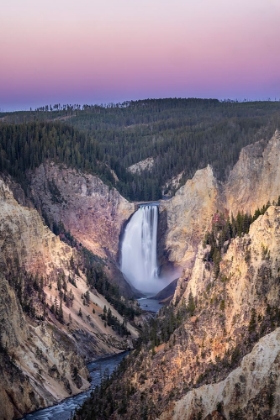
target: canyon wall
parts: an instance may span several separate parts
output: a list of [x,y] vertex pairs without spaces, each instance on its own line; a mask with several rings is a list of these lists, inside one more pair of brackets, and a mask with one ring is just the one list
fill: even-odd
[[243,148],[238,161],[230,173],[228,180],[224,187],[224,195],[225,205],[229,211],[236,215],[238,211],[241,211],[253,214],[255,210],[270,201],[272,203],[277,201],[280,194],[280,133],[278,129],[270,140],[267,145],[262,141],[256,143]]
[[244,357],[239,367],[235,369],[222,381],[214,384],[204,385],[193,390],[188,393],[172,407],[172,410],[166,412],[160,416],[160,420],[187,420],[195,418],[199,415],[201,419],[210,420],[219,420],[243,418],[247,420],[264,419],[279,420],[280,404],[280,399],[275,391],[280,389],[279,366],[280,368],[280,328],[262,338],[258,342],[250,353]]
[[133,293],[129,285],[124,279],[119,269],[119,246],[120,236],[125,223],[134,211],[134,205],[122,197],[115,188],[110,188],[97,177],[89,174],[85,174],[72,169],[50,163],[40,165],[31,176],[31,198],[36,207],[48,222],[51,229],[56,224],[57,231],[61,231],[61,226],[79,243],[96,255],[102,258],[106,264],[104,268],[109,279],[119,286],[122,294],[127,297],[131,297]]
[[[218,212],[226,215],[240,211],[252,213],[267,202],[277,201],[280,194],[280,135],[277,131],[267,145],[261,141],[242,150],[240,158],[225,183],[218,182],[209,166],[199,171],[170,200],[160,203],[160,216],[167,228],[164,238],[165,251],[170,261],[183,266],[184,272],[178,284],[173,302],[178,313],[182,310],[184,317],[180,327],[174,330],[167,342],[149,349],[142,349],[138,358],[125,375],[135,390],[133,403],[120,418],[136,418],[141,415],[144,398],[146,407],[153,417],[162,415],[162,419],[181,418],[230,418],[238,409],[247,419],[254,419],[256,415],[274,416],[280,401],[271,400],[278,383],[277,370],[279,332],[270,333],[279,325],[279,290],[280,207],[272,206],[251,225],[249,234],[233,239],[222,257],[218,279],[214,274],[213,266],[206,260],[210,249],[202,241],[207,230],[211,229],[214,215]],[[85,361],[100,355],[116,353],[132,345],[132,341],[122,338],[110,327],[105,328],[101,318],[104,305],[123,323],[123,318],[97,291],[89,291],[89,302],[84,304],[88,286],[77,250],[66,244],[45,225],[36,209],[48,220],[50,226],[58,228],[63,225],[63,232],[70,232],[76,241],[107,262],[108,270],[115,271],[123,291],[128,287],[117,269],[119,238],[125,222],[134,211],[134,206],[96,177],[52,164],[43,164],[31,174],[31,197],[15,199],[7,183],[0,179],[0,285],[2,293],[0,300],[0,359],[4,368],[0,383],[0,405],[5,406],[7,418],[17,418],[25,412],[53,403],[88,386]],[[34,317],[28,313],[28,301],[23,306],[19,303],[28,288],[28,280],[37,289],[42,277],[42,287],[34,297]],[[259,381],[253,396],[247,384],[251,384],[250,366],[256,366],[264,385]],[[72,305],[66,305],[60,295],[58,279],[66,279],[65,293],[71,295]],[[261,347],[267,355],[267,363],[261,372],[256,357]],[[52,305],[58,314],[60,301],[63,318],[62,323],[50,309]],[[132,339],[137,337],[137,332],[133,326],[128,324]],[[15,274],[20,270],[24,274],[22,279]],[[254,399],[252,411],[246,410]],[[269,355],[277,355],[273,362]]]
[[42,164],[32,175],[31,184],[32,196],[37,208],[49,219],[50,223],[63,223],[65,229],[71,233],[78,241],[95,254],[101,257],[106,257],[110,254],[115,260],[118,251],[120,231],[123,224],[130,216],[134,211],[134,204],[130,203],[121,196],[115,188],[110,188],[101,181],[98,177],[88,174],[81,173],[75,170],[52,164]]
[[17,202],[8,186],[0,178],[0,198],[1,202],[0,223],[0,239],[1,243],[0,264],[5,267],[15,268],[16,265],[33,273],[42,272],[50,276],[59,269],[66,269],[69,262],[70,258],[74,256],[74,251],[50,231],[46,225],[44,225],[40,216],[36,210],[21,206]]
[[169,257],[170,261],[177,263],[187,269],[193,266],[195,256],[200,242],[203,238],[207,230],[211,229],[213,217],[217,211],[226,215],[237,215],[238,211],[254,215],[255,210],[270,202],[277,202],[280,192],[280,134],[277,130],[267,145],[264,140],[248,146],[242,150],[238,161],[230,173],[227,181],[223,183],[217,181],[210,166],[204,169],[197,171],[192,179],[187,181],[185,185],[178,190],[172,199],[161,202],[160,209],[162,213],[166,212],[166,230],[164,239],[165,251]]
[[195,260],[194,259],[198,245],[204,233],[209,226],[209,222],[218,207],[219,197],[218,198],[219,188],[211,167],[209,165],[207,168],[197,171],[192,179],[187,181],[185,185],[179,189],[173,198],[160,204],[160,213],[166,212],[166,225],[167,229],[165,233],[165,246],[168,251],[168,256],[171,261],[187,266],[189,261]]
[[[173,406],[173,405],[159,418],[164,419],[192,419],[199,415],[201,419],[215,418],[215,412],[220,410],[220,419],[242,418],[247,419],[272,418],[280,412],[280,400],[276,391],[279,387],[280,338],[279,328],[267,335],[280,323],[279,310],[279,299],[280,285],[279,281],[280,263],[279,259],[280,239],[280,207],[270,206],[264,216],[259,217],[251,226],[249,234],[232,241],[220,264],[221,272],[216,280],[204,257],[208,249],[201,246],[193,270],[180,304],[188,302],[191,293],[196,303],[195,315],[184,324],[182,334],[185,339],[181,340],[178,330],[172,357],[173,364],[172,375],[173,386],[178,387],[178,397],[181,386],[180,379],[187,387],[196,388],[189,392]],[[262,337],[253,349],[252,344],[258,341]],[[242,360],[240,367],[233,369]],[[161,357],[167,358],[166,352]]]
[[[211,263],[206,259],[210,248],[201,244],[190,277],[180,298],[176,303],[173,314],[166,310],[159,314],[159,322],[162,321],[161,328],[154,326],[149,333],[150,341],[132,354],[123,377],[117,379],[126,384],[127,389],[133,389],[133,397],[127,396],[125,411],[114,411],[114,419],[148,418],[193,420],[198,419],[235,419],[278,418],[280,403],[278,396],[280,348],[279,333],[280,319],[279,303],[280,283],[279,279],[280,265],[279,255],[280,243],[280,207],[272,206],[251,225],[249,233],[232,240],[220,263],[220,272],[217,277]],[[168,329],[172,329],[168,339],[155,345],[155,334],[168,334]],[[110,392],[116,394],[117,384],[113,383]],[[116,400],[121,401],[122,396],[117,393]]]
[[[191,202],[196,203],[196,194],[190,197],[190,180],[167,205],[175,210],[174,204],[181,198],[181,207],[178,214],[177,232],[186,223],[185,234],[180,243],[186,248],[183,259],[181,253],[170,254],[171,258],[178,260],[185,266],[184,274],[178,283],[173,302],[180,300],[179,305],[187,304],[191,295],[202,310],[183,326],[188,336],[188,341],[173,359],[181,368],[171,373],[173,379],[182,373],[186,383],[190,377],[193,389],[181,399],[174,405],[159,417],[163,419],[221,419],[242,418],[247,419],[266,418],[277,419],[280,411],[280,401],[276,390],[279,389],[279,366],[280,350],[279,329],[261,339],[250,353],[251,344],[257,341],[258,337],[275,328],[279,323],[279,288],[280,208],[272,206],[251,225],[249,235],[233,240],[220,264],[219,286],[207,259],[207,249],[198,241],[203,239],[206,230],[212,230],[213,215],[217,212],[236,216],[238,212],[253,214],[259,208],[268,203],[277,203],[280,195],[280,135],[278,130],[267,144],[262,141],[246,147],[241,151],[239,160],[230,173],[228,180],[224,183],[210,182],[210,198],[208,218],[201,225],[199,209],[195,205],[192,211]],[[234,367],[233,359],[239,354],[246,354],[239,367],[226,376],[225,365],[229,371]],[[172,247],[175,228],[167,232],[167,246]],[[187,222],[192,219],[205,230],[194,229]],[[196,241],[189,244],[184,241],[197,233]],[[204,172],[205,185],[209,184],[209,169]],[[189,257],[193,247],[195,243],[195,259]],[[202,381],[210,384],[199,386]],[[220,367],[220,374],[214,366]],[[193,374],[196,369],[202,373]],[[176,215],[173,215],[175,227]],[[218,378],[225,379],[219,383]]]
[[86,362],[100,356],[115,354],[132,346],[131,340],[139,334],[128,322],[127,327],[130,333],[130,338],[122,337],[109,326],[105,327],[101,317],[105,305],[122,324],[124,320],[106,299],[94,289],[89,290],[83,268],[82,261],[76,249],[72,248],[51,232],[35,209],[22,206],[15,199],[12,192],[6,183],[0,179],[0,324],[0,360],[2,368],[0,382],[0,397],[1,417],[8,419],[19,418],[25,413],[54,403],[73,394],[80,392],[89,386]]

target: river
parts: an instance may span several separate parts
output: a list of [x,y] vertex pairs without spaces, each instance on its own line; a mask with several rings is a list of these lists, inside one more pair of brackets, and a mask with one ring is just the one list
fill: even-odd
[[101,380],[105,373],[111,375],[114,370],[119,364],[124,357],[129,353],[125,352],[120,354],[113,356],[105,358],[99,359],[95,361],[88,364],[88,368],[91,378],[91,384],[90,388],[86,391],[72,397],[70,397],[60,402],[59,404],[39,410],[35,412],[28,414],[23,417],[24,420],[68,420],[77,407],[81,405],[90,395],[91,391],[98,385],[100,384]]
[[[22,420],[68,420],[77,407],[81,405],[89,397],[91,392],[96,386],[100,384],[102,376],[106,373],[110,375],[128,353],[128,351],[120,354],[106,358],[102,358],[88,364],[88,368],[91,378],[91,387],[86,391],[72,397],[67,398],[56,405],[25,415]],[[162,305],[155,299],[147,298],[142,298],[138,300],[140,307],[144,310],[155,313],[159,310]]]
[[145,298],[143,298],[137,299],[140,307],[145,311],[151,312],[153,313],[157,313],[163,305],[159,303],[159,301],[155,299],[147,297]]

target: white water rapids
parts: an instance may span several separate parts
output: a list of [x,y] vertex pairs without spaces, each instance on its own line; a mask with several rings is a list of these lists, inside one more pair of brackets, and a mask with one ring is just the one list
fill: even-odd
[[157,237],[158,215],[158,206],[154,204],[152,205],[142,205],[133,215],[126,227],[123,239],[122,246],[121,270],[128,282],[138,290],[144,293],[156,293],[165,287],[170,282],[159,278],[158,272],[157,253]]

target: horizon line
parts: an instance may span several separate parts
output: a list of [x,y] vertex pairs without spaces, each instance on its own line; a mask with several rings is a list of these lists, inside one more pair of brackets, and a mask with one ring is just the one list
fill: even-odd
[[106,109],[118,107],[124,107],[128,106],[133,103],[140,102],[150,101],[171,100],[194,100],[217,101],[220,103],[243,103],[268,102],[275,103],[280,101],[280,98],[272,100],[270,97],[266,99],[250,99],[244,98],[243,100],[239,99],[234,99],[228,98],[220,99],[212,97],[159,97],[149,98],[142,99],[135,99],[127,100],[120,102],[114,101],[90,103],[68,103],[60,104],[62,103],[47,104],[35,107],[29,106],[23,109],[17,108],[13,110],[5,110],[0,107],[0,113],[2,114],[20,112],[55,112],[69,110],[69,108],[73,110],[84,110],[84,107],[98,107]]

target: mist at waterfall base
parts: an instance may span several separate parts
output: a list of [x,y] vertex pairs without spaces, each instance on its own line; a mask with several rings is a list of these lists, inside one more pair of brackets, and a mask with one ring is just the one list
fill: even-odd
[[158,216],[158,204],[142,205],[133,215],[127,225],[124,234],[121,251],[121,270],[128,282],[137,290],[147,295],[152,295],[157,293],[166,287],[170,282],[176,278],[173,273],[166,276],[160,276],[157,258],[157,238]]

